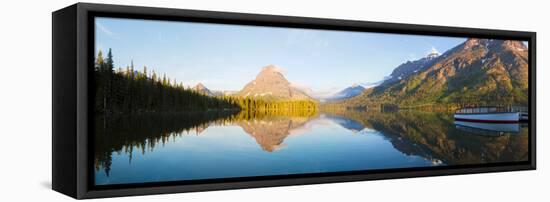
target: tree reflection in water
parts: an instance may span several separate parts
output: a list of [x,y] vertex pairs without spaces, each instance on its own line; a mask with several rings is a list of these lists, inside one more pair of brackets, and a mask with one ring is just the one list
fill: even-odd
[[354,120],[361,123],[366,127],[377,131],[381,133],[390,140],[395,148],[406,154],[423,156],[424,158],[436,160],[448,165],[474,164],[487,163],[526,161],[528,157],[528,128],[525,124],[517,133],[507,133],[504,135],[496,136],[478,135],[471,130],[459,130],[454,124],[454,120],[452,114],[446,113],[419,111],[401,111],[384,113],[375,111],[333,111],[331,114]]
[[307,128],[309,123],[313,121],[331,121],[354,133],[365,134],[374,131],[384,136],[392,144],[394,148],[406,155],[416,155],[432,161],[434,165],[454,165],[522,161],[526,161],[528,156],[528,127],[521,127],[518,133],[495,136],[477,135],[471,131],[459,130],[453,123],[452,114],[416,111],[401,111],[393,112],[340,110],[342,111],[324,111],[320,113],[316,111],[285,111],[257,112],[215,111],[200,113],[150,114],[115,116],[105,120],[98,118],[95,122],[95,167],[97,171],[102,167],[108,176],[109,174],[113,153],[124,153],[128,155],[130,163],[135,149],[142,153],[151,152],[157,147],[185,135],[199,135],[210,126],[238,126],[255,140],[264,152],[274,152],[284,147],[285,138]]

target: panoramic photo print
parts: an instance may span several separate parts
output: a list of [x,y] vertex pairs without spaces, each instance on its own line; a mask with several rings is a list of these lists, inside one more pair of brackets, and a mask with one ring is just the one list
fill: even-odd
[[321,173],[474,165],[529,161],[529,130],[528,41],[415,35],[256,26],[95,17],[94,113],[93,164],[95,185],[106,185]]

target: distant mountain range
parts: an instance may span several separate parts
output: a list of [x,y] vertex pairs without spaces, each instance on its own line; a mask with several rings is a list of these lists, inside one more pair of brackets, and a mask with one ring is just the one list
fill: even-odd
[[235,94],[242,97],[249,97],[256,98],[273,99],[298,100],[314,99],[302,91],[292,86],[286,79],[280,71],[278,67],[272,65],[268,65],[270,66],[263,67],[261,71],[254,80],[250,81],[242,90]]
[[[355,84],[329,96],[317,99],[324,101],[341,103],[354,106],[387,103],[409,106],[421,104],[446,103],[475,103],[489,104],[493,103],[506,104],[527,104],[528,98],[528,51],[526,45],[519,41],[480,39],[471,38],[442,54],[433,51],[425,57],[414,61],[408,61],[396,67],[389,76],[372,87],[365,87]],[[278,67],[270,65],[262,68],[256,78],[245,85],[243,89],[237,92],[223,92],[211,91],[200,83],[193,88],[200,93],[212,96],[225,95],[267,99],[294,100],[315,99],[304,91],[293,86],[284,76]]]
[[392,73],[390,78],[378,86],[368,89],[360,95],[345,101],[349,105],[367,105],[371,103],[389,102],[404,105],[413,105],[431,103],[480,103],[527,104],[528,98],[528,49],[521,41],[476,39],[472,38],[440,55],[430,55],[419,60],[405,63],[397,67]]
[[218,94],[216,94],[212,91],[210,90],[201,83],[198,83],[194,88],[193,86],[193,90],[195,90],[195,91],[200,93],[204,95],[212,96],[216,96]]
[[362,93],[365,89],[364,87],[358,84],[353,84],[353,85],[342,90],[324,99],[323,100],[327,102],[338,101],[348,99],[352,97],[356,96]]

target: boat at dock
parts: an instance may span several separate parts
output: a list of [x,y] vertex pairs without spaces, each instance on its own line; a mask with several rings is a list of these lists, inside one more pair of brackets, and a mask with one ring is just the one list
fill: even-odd
[[527,120],[528,118],[526,107],[509,107],[491,106],[486,107],[468,107],[459,109],[455,111],[454,117],[455,121],[469,122],[488,123],[516,123]]

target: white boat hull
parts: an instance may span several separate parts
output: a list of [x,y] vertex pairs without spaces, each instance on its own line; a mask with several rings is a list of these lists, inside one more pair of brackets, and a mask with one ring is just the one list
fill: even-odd
[[455,114],[454,116],[455,120],[460,121],[472,122],[491,123],[514,123],[519,122],[520,118],[520,113],[518,112],[498,112],[494,113],[484,113],[462,114]]

